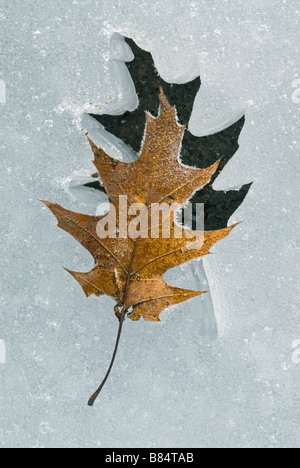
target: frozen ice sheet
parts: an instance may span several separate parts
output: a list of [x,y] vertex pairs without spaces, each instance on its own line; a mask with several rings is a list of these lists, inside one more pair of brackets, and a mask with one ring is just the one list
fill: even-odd
[[[114,0],[68,2],[35,0],[27,2],[2,0],[0,6],[1,63],[0,79],[6,86],[6,103],[0,102],[1,195],[0,294],[0,339],[6,343],[6,364],[0,364],[0,446],[9,447],[299,447],[299,388],[300,366],[292,361],[292,342],[300,338],[299,313],[299,187],[297,175],[299,170],[299,106],[293,85],[299,77],[299,6],[297,0],[212,1],[168,0],[152,1]],[[222,190],[254,180],[250,193],[232,221],[245,220],[234,233],[215,248],[216,255],[204,260],[210,291],[205,337],[202,298],[164,312],[162,324],[127,323],[113,374],[94,410],[86,406],[87,400],[103,376],[110,358],[117,327],[110,299],[86,299],[80,289],[60,266],[88,270],[92,265],[91,258],[73,239],[57,229],[55,220],[37,199],[41,197],[54,201],[76,211],[95,213],[94,194],[87,201],[73,185],[94,172],[89,145],[81,132],[83,113],[131,108],[136,100],[132,88],[125,86],[123,75],[114,73],[109,62],[110,38],[116,32],[132,37],[140,46],[152,52],[159,71],[165,80],[180,82],[193,78],[200,72],[203,84],[195,105],[190,127],[197,135],[211,133],[246,112],[246,123],[240,141],[240,149],[216,182],[216,187]],[[194,288],[202,269],[192,276],[183,270],[176,281],[189,281]],[[211,314],[212,303],[220,335],[215,339],[214,318]]]

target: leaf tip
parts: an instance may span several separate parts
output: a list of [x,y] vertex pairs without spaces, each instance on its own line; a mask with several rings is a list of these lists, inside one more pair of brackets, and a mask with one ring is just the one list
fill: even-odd
[[175,108],[176,107],[172,107],[167,98],[163,88],[161,85],[159,89],[160,90],[159,95],[159,99],[163,109],[166,110],[170,110]]
[[90,145],[92,150],[93,150],[94,154],[100,150],[100,149],[93,141],[89,136],[88,133],[84,133],[84,134],[86,137]]
[[209,292],[210,291],[191,291],[193,290],[189,291],[189,297],[190,295],[189,299],[191,299],[195,297],[198,297]]
[[215,164],[214,163],[212,167],[214,170],[214,174],[219,167],[222,161],[223,157],[222,157],[218,160],[217,160]]
[[229,227],[230,231],[237,227],[239,225],[244,223],[244,221],[239,221],[241,222],[238,222]]
[[52,211],[53,211],[53,207],[58,206],[56,205],[58,204],[54,203],[41,199],[37,199],[40,201]]
[[38,197],[38,201],[40,201],[41,202],[47,206],[51,203],[43,199],[39,198]]

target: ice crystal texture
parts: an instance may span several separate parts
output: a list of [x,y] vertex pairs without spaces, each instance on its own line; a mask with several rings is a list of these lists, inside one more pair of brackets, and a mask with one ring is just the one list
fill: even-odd
[[[85,0],[68,2],[36,0],[29,2],[0,0],[1,64],[0,68],[1,232],[0,339],[7,358],[0,360],[0,446],[5,447],[236,447],[299,447],[300,364],[292,357],[300,337],[299,264],[299,40],[299,5],[297,0],[210,1],[172,0]],[[201,74],[202,86],[196,100],[189,128],[195,135],[208,135],[228,126],[246,113],[246,122],[240,138],[240,148],[214,184],[217,189],[227,189],[255,181],[247,197],[230,222],[245,221],[230,236],[215,247],[217,254],[200,263],[196,262],[170,273],[168,280],[179,286],[211,290],[211,294],[163,313],[163,324],[139,322],[125,327],[115,371],[94,410],[86,407],[86,400],[103,374],[112,353],[112,337],[116,332],[116,322],[110,311],[113,303],[107,298],[87,300],[78,286],[60,266],[75,270],[92,267],[92,259],[84,249],[66,234],[57,230],[55,221],[37,199],[46,198],[75,211],[95,214],[95,205],[106,197],[99,192],[82,188],[94,172],[88,142],[81,131],[83,127],[100,139],[97,123],[88,117],[89,113],[120,113],[136,108],[137,97],[124,63],[131,51],[110,40],[115,33],[133,38],[139,46],[151,52],[160,75],[168,82],[183,83]],[[132,154],[121,151],[110,138],[102,142],[115,157],[131,158]]]

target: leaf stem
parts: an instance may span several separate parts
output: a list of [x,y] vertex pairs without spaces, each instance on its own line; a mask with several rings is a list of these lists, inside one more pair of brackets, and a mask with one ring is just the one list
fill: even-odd
[[131,274],[133,267],[135,256],[137,250],[138,244],[139,239],[135,239],[134,248],[132,254],[126,283],[124,291],[123,299],[123,303],[121,313],[117,315],[119,320],[119,328],[115,347],[111,362],[109,368],[105,377],[99,388],[90,399],[87,406],[93,406],[95,402],[106,382],[109,376],[113,366],[116,356],[122,331],[124,320],[125,322],[126,314],[128,310],[125,306],[128,294],[130,284],[131,280]]
[[88,406],[92,407],[94,404],[101,391],[105,384],[111,372],[117,353],[121,335],[123,327],[123,324],[125,320],[126,314],[126,310],[123,310],[119,318],[119,326],[117,338],[116,343],[111,362],[105,377],[97,391],[93,394],[88,403]]

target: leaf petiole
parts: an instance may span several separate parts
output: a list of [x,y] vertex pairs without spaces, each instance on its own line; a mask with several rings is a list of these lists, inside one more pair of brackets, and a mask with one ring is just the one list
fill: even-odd
[[101,384],[97,391],[93,394],[88,403],[88,406],[92,407],[103,388],[111,372],[117,353],[121,336],[124,322],[126,317],[126,314],[127,310],[123,310],[119,317],[119,326],[117,338],[115,347],[110,365],[104,379]]

